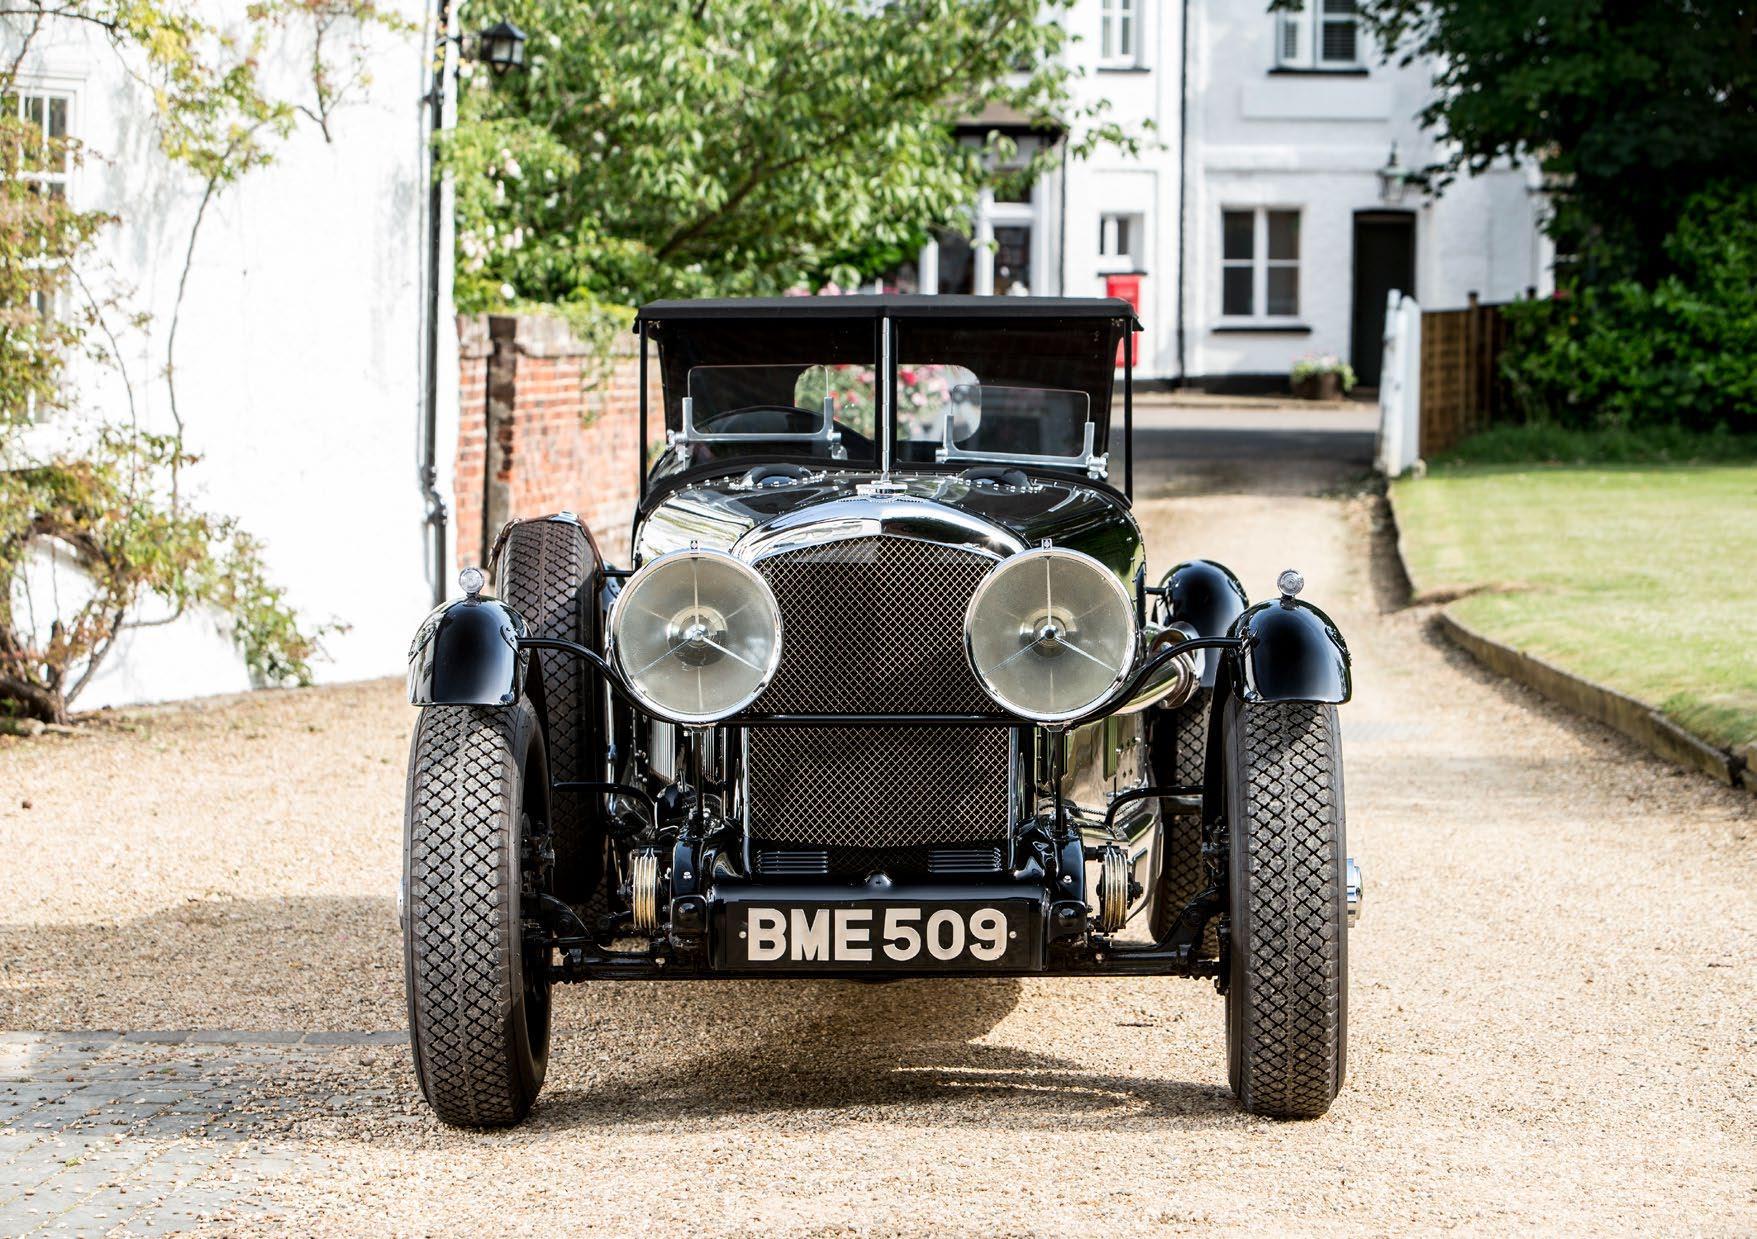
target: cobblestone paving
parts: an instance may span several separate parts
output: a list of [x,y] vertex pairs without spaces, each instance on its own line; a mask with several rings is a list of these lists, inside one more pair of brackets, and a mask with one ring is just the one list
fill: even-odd
[[328,1095],[329,1059],[351,1047],[402,1044],[404,1032],[173,1031],[0,1033],[0,1235],[165,1235],[256,1212],[253,1186],[288,1166],[283,1148],[270,1152],[263,1140],[314,1110],[381,1106],[389,1090]]

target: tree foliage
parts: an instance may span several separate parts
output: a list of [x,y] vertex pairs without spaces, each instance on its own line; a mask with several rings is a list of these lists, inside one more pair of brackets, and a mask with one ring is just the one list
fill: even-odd
[[1757,8],[1747,0],[1686,0],[1663,4],[1634,0],[1366,0],[1361,7],[1384,47],[1432,65],[1437,94],[1422,118],[1448,146],[1447,161],[1431,171],[1440,179],[1514,155],[1539,161],[1557,209],[1550,228],[1565,249],[1580,251],[1579,273],[1589,283],[1633,278],[1650,287],[1674,269],[1665,244],[1689,199],[1730,174],[1749,174],[1757,133]]
[[[302,625],[264,571],[260,546],[232,520],[203,513],[172,499],[167,484],[182,449],[177,438],[108,428],[87,444],[0,474],[0,581],[8,586],[0,595],[0,697],[45,721],[65,721],[68,704],[89,682],[119,637],[130,628],[167,622],[194,606],[207,607],[224,619],[253,676],[262,683],[307,682],[321,632]],[[149,597],[163,614],[139,615]]]
[[107,212],[74,210],[63,199],[41,192],[33,175],[59,161],[78,159],[78,150],[65,143],[47,143],[39,130],[16,117],[13,99],[0,89],[0,440],[31,411],[50,412],[63,404],[62,377],[70,357],[81,351],[93,315],[45,314],[44,309],[64,302],[77,260],[89,254],[96,236],[114,219]]
[[[505,15],[530,33],[527,71],[495,79],[472,65],[461,103],[461,121],[445,152],[458,192],[458,304],[473,311],[522,301],[626,306],[654,296],[773,293],[834,278],[850,283],[875,256],[918,245],[928,229],[952,224],[1017,151],[1002,137],[961,144],[953,128],[963,118],[1005,114],[1024,124],[1071,131],[1075,154],[1101,143],[1139,140],[1069,97],[1070,72],[1057,57],[1065,36],[1054,18],[1069,0],[639,0],[499,0],[466,6],[466,27]],[[1041,169],[1041,153],[1013,174],[1033,178]]]
[[1507,308],[1514,332],[1504,367],[1529,420],[1570,428],[1620,431],[1672,426],[1687,431],[1757,433],[1757,221],[1757,186],[1726,184],[1692,196],[1662,248],[1668,272],[1650,285],[1631,278],[1589,285],[1556,300],[1522,302]]

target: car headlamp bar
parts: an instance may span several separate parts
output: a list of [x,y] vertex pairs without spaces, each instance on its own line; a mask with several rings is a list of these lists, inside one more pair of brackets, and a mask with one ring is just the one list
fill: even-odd
[[1010,714],[995,713],[903,714],[845,713],[807,714],[766,714],[760,713],[737,715],[723,721],[729,724],[742,726],[851,727],[898,726],[959,726],[982,727],[1033,725],[1031,720]]
[[579,657],[595,670],[611,689],[624,703],[641,710],[640,703],[632,697],[603,656],[581,644],[557,638],[520,637],[517,643],[520,650],[551,650],[569,654]]
[[[744,726],[853,727],[891,725],[956,726],[1041,726],[1038,722],[1020,715],[997,713],[928,714],[776,714],[748,713],[727,717],[722,724]],[[1141,689],[1157,671],[1181,654],[1208,649],[1237,651],[1242,643],[1237,637],[1193,638],[1163,647],[1141,663],[1121,690],[1111,700],[1084,717],[1054,725],[1058,728],[1073,728],[1105,716],[1114,700],[1126,700]],[[606,660],[588,647],[558,638],[523,637],[518,640],[519,649],[550,650],[575,655],[586,661],[627,705],[645,710],[628,692]]]

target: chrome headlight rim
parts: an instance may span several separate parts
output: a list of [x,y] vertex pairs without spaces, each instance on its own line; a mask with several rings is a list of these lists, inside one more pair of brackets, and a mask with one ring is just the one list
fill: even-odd
[[[973,591],[965,612],[963,638],[967,664],[980,687],[1007,712],[1040,725],[1060,725],[1078,720],[1115,703],[1140,662],[1140,628],[1135,612],[1134,600],[1120,578],[1095,557],[1069,548],[1042,546],[1014,553],[1002,559],[991,568]],[[974,620],[983,598],[1005,571],[1025,562],[1047,557],[1077,562],[1093,569],[1121,604],[1128,632],[1128,656],[1111,682],[1101,694],[1075,709],[1052,713],[1025,708],[994,689],[977,664],[974,642]]]
[[[612,603],[606,619],[606,660],[624,690],[644,711],[660,719],[684,726],[712,726],[749,708],[771,684],[778,670],[784,642],[782,614],[769,582],[747,562],[725,551],[693,547],[669,551],[645,563],[628,578]],[[628,600],[636,594],[636,586],[662,566],[690,558],[711,560],[732,567],[754,587],[775,634],[770,654],[754,687],[722,712],[698,713],[676,711],[657,701],[639,687],[626,672],[620,660],[618,636]]]

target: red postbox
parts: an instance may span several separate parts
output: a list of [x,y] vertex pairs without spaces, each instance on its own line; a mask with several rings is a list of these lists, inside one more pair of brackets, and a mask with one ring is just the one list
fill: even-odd
[[[1141,307],[1141,292],[1143,276],[1139,274],[1118,274],[1106,276],[1105,287],[1107,297],[1119,298],[1129,303],[1139,318]],[[1133,359],[1138,366],[1141,356],[1141,334],[1138,330],[1133,335]],[[1119,341],[1116,364],[1120,368],[1125,364],[1125,349]]]

